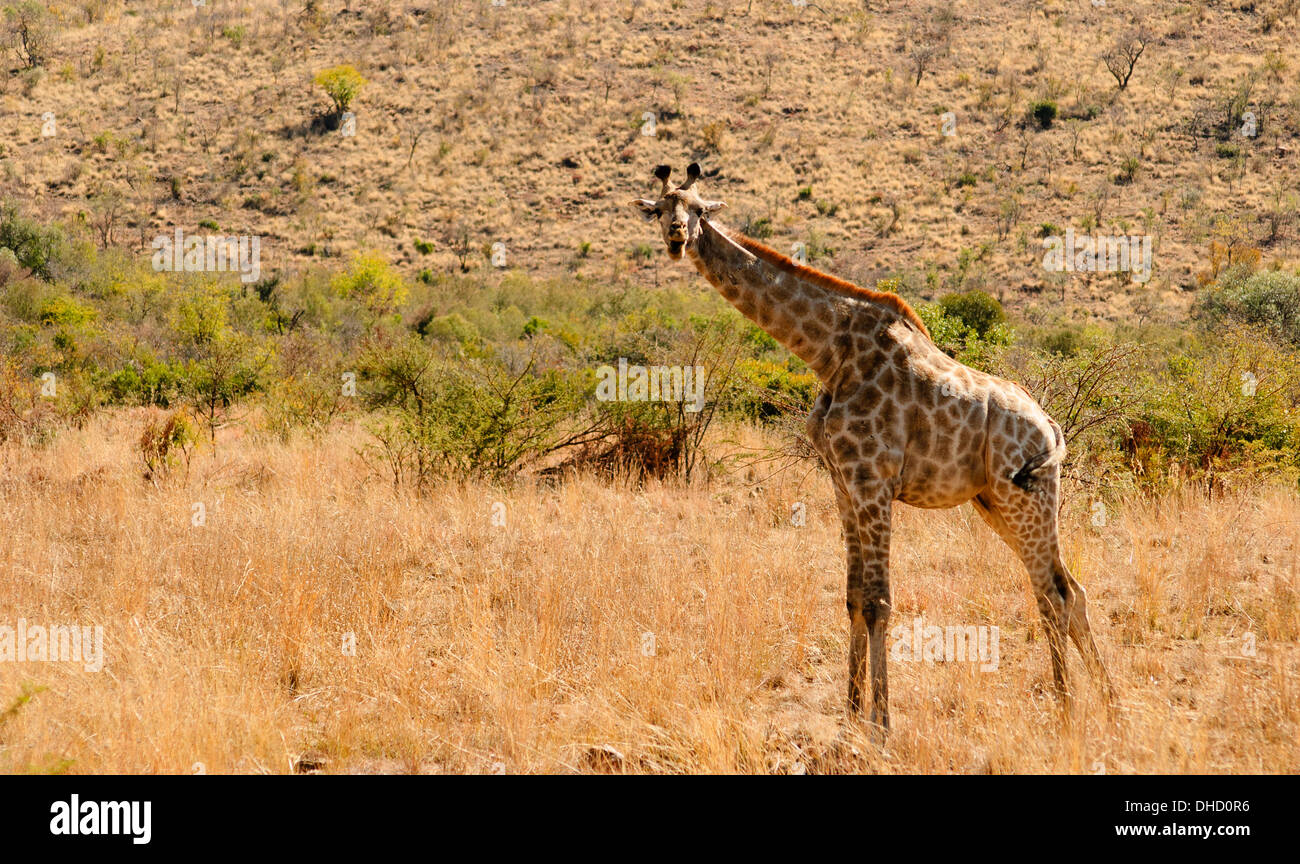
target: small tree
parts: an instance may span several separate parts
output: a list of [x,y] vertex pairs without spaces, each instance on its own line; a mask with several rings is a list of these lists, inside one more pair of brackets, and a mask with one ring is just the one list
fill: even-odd
[[1120,90],[1126,89],[1137,62],[1144,51],[1150,39],[1150,35],[1144,28],[1140,27],[1123,33],[1108,51],[1104,52],[1101,58],[1116,81]]
[[915,76],[915,83],[918,87],[924,74],[932,65],[935,59],[939,56],[940,50],[937,45],[915,44],[907,51],[912,70]]
[[403,304],[409,291],[400,274],[393,270],[381,254],[368,252],[355,255],[348,269],[334,277],[330,285],[338,296],[359,300],[377,317],[383,317]]
[[43,65],[48,57],[52,38],[51,15],[44,5],[36,0],[23,0],[19,3],[4,7],[4,36],[6,45],[28,69]]
[[341,114],[347,111],[361,90],[368,82],[352,65],[344,64],[321,71],[314,77],[314,83],[323,89],[333,102],[336,114]]
[[101,247],[107,249],[114,241],[114,232],[125,208],[125,200],[121,192],[116,188],[99,186],[91,197],[89,204],[89,220],[100,240]]
[[35,276],[47,282],[53,282],[58,271],[68,253],[69,243],[62,230],[56,226],[44,227],[34,220],[24,217],[15,204],[3,201],[0,205],[0,248],[11,250],[16,263],[30,271]]
[[257,388],[259,378],[269,359],[269,353],[259,352],[249,337],[229,326],[229,299],[217,285],[195,286],[178,302],[173,319],[177,350],[184,365],[186,394],[196,416],[207,428],[214,448],[216,430],[229,421],[233,405]]
[[929,9],[920,21],[910,25],[905,40],[908,59],[914,76],[915,85],[919,86],[923,76],[932,66],[937,59],[947,55],[950,49],[952,29],[956,19],[950,9],[936,6]]

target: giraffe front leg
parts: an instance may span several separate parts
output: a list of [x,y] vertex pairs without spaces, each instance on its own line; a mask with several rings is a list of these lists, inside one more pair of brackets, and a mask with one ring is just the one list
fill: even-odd
[[862,695],[868,657],[869,635],[861,614],[861,606],[851,600],[847,603],[850,617],[847,705],[850,716],[860,716],[862,712]]
[[887,658],[885,640],[890,614],[889,552],[892,495],[885,489],[852,495],[853,526],[857,541],[856,548],[850,540],[850,563],[846,602],[849,619],[849,711],[855,714],[861,713],[866,674],[869,662],[871,702],[870,723],[886,731],[889,727]]
[[862,709],[862,695],[866,688],[866,675],[869,661],[871,702],[870,723],[887,730],[889,726],[887,663],[885,649],[885,638],[890,612],[888,599],[868,599],[868,595],[861,591],[850,591],[847,604],[850,621],[850,647],[848,700],[850,712],[860,716]]
[[847,704],[850,715],[858,716],[862,709],[862,696],[869,654],[869,632],[862,614],[863,580],[865,560],[863,553],[855,508],[842,483],[837,479],[835,483],[836,498],[842,522],[843,535],[846,548],[847,582],[846,591],[850,630],[849,635]]
[[891,610],[887,574],[881,573],[879,577],[871,576],[872,567],[868,567],[864,593],[849,602],[852,636],[855,647],[864,641],[869,645],[871,704],[870,723],[885,730],[889,729],[888,684],[887,660],[885,640]]

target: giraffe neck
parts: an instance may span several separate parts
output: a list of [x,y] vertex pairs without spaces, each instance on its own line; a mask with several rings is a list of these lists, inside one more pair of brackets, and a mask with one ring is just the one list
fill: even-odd
[[874,311],[884,322],[891,310],[860,301],[869,293],[843,282],[842,290],[832,286],[838,280],[799,265],[742,235],[734,235],[702,219],[699,236],[687,251],[699,271],[736,308],[804,362],[824,381],[828,381],[843,359],[837,349],[836,332],[849,306],[853,305],[869,315]]

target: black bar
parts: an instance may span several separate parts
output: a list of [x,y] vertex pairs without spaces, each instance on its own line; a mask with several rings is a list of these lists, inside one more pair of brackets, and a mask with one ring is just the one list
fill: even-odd
[[[111,850],[131,855],[154,852],[337,852],[344,848],[373,849],[387,842],[417,843],[432,851],[454,840],[498,850],[511,844],[607,854],[627,845],[643,852],[660,846],[666,855],[690,836],[694,853],[713,846],[734,856],[738,847],[765,846],[773,834],[814,848],[847,842],[865,855],[872,835],[885,835],[891,848],[973,850],[1028,847],[1181,849],[1193,841],[1220,852],[1261,841],[1285,844],[1293,833],[1282,822],[1298,784],[1290,777],[975,777],[703,778],[451,777],[197,777],[9,777],[0,782],[0,820],[7,849],[78,852]],[[51,824],[75,796],[84,815],[88,802],[150,801],[149,843],[135,843],[129,833],[105,836],[52,834]]]

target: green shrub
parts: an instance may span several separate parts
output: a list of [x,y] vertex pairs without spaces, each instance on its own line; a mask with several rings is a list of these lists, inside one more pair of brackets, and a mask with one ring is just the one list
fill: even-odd
[[409,292],[407,285],[400,275],[392,269],[383,256],[376,252],[362,252],[354,256],[347,270],[336,275],[331,282],[331,287],[338,296],[361,301],[376,316],[382,316],[394,311],[405,302]]
[[1146,471],[1175,461],[1190,473],[1216,486],[1233,474],[1280,471],[1294,476],[1300,467],[1300,360],[1292,351],[1279,349],[1259,332],[1241,331],[1195,345],[1188,351],[1171,355],[1157,371],[1157,384],[1138,417],[1140,433],[1129,444],[1136,460]]
[[1083,336],[1077,328],[1063,327],[1045,334],[1040,338],[1039,343],[1043,349],[1051,354],[1061,357],[1070,357],[1076,355],[1084,346]]
[[53,326],[61,325],[66,326],[79,326],[93,321],[97,313],[94,308],[67,296],[53,296],[48,298],[42,303],[39,315],[39,320],[42,325]]
[[466,348],[474,348],[482,345],[482,338],[477,328],[460,314],[454,312],[449,314],[435,317],[429,320],[425,326],[416,329],[434,341]]
[[794,373],[785,365],[765,360],[743,359],[737,363],[735,390],[728,402],[728,411],[750,421],[766,422],[790,413],[802,415],[810,411],[821,386],[816,375],[810,372]]
[[1126,185],[1132,183],[1137,177],[1141,169],[1141,162],[1139,158],[1135,156],[1127,156],[1121,162],[1120,169],[1115,178],[1116,185]]
[[333,102],[336,114],[346,112],[353,101],[368,82],[352,65],[344,64],[320,71],[314,78],[314,83],[322,88]]
[[1006,321],[1006,315],[997,299],[985,292],[975,290],[966,292],[949,294],[939,299],[939,304],[945,315],[961,322],[980,339],[987,339],[996,326]]
[[1030,110],[1031,115],[1038,125],[1040,129],[1049,129],[1058,116],[1058,107],[1056,102],[1051,100],[1042,100],[1033,103]]
[[[988,325],[983,335],[955,314],[948,314],[941,302],[920,305],[915,309],[930,332],[932,339],[938,347],[950,356],[974,368],[987,369],[998,349],[1010,344],[1012,334],[1010,329],[1002,320]],[[973,320],[983,323],[982,317],[967,309],[961,308],[962,312],[971,316]]]
[[413,334],[402,337],[377,336],[363,350],[358,367],[368,386],[368,403],[378,411],[369,428],[376,441],[364,451],[371,461],[391,475],[394,483],[422,487],[440,478],[502,477],[551,451],[561,443],[563,427],[582,405],[584,388],[579,378],[555,368],[540,371],[532,361],[517,369],[495,359],[460,357],[422,343]]
[[[198,417],[208,425],[210,438],[215,443],[215,430],[225,422],[239,401],[260,389],[260,377],[269,362],[270,352],[257,344],[250,333],[232,326],[232,318],[238,322],[248,315],[234,316],[240,309],[220,286],[209,284],[195,284],[178,300],[173,316],[175,361],[183,371],[184,395]],[[247,297],[244,302],[251,305],[260,305],[256,297]]]
[[132,405],[153,405],[161,407],[170,407],[176,404],[186,388],[187,384],[183,367],[160,360],[150,354],[145,354],[116,370],[103,376],[101,385],[107,401],[113,404]]
[[22,216],[14,204],[1,204],[0,209],[0,249],[10,249],[17,263],[42,280],[49,282],[54,280],[55,272],[68,250],[68,243],[63,231],[56,226],[46,227]]
[[1263,328],[1273,337],[1300,348],[1300,275],[1277,271],[1262,271],[1247,275],[1247,270],[1232,267],[1217,283],[1201,291],[1196,306],[1197,312],[1212,326],[1240,324]]
[[354,403],[358,394],[356,373],[349,358],[345,358],[338,349],[315,334],[298,330],[281,340],[274,365],[275,373],[269,382],[264,400],[263,427],[286,441],[295,430],[316,436],[326,431],[335,419]]
[[774,229],[771,218],[765,217],[759,217],[757,218],[750,218],[743,227],[742,233],[759,240],[765,240],[771,238],[774,233]]

